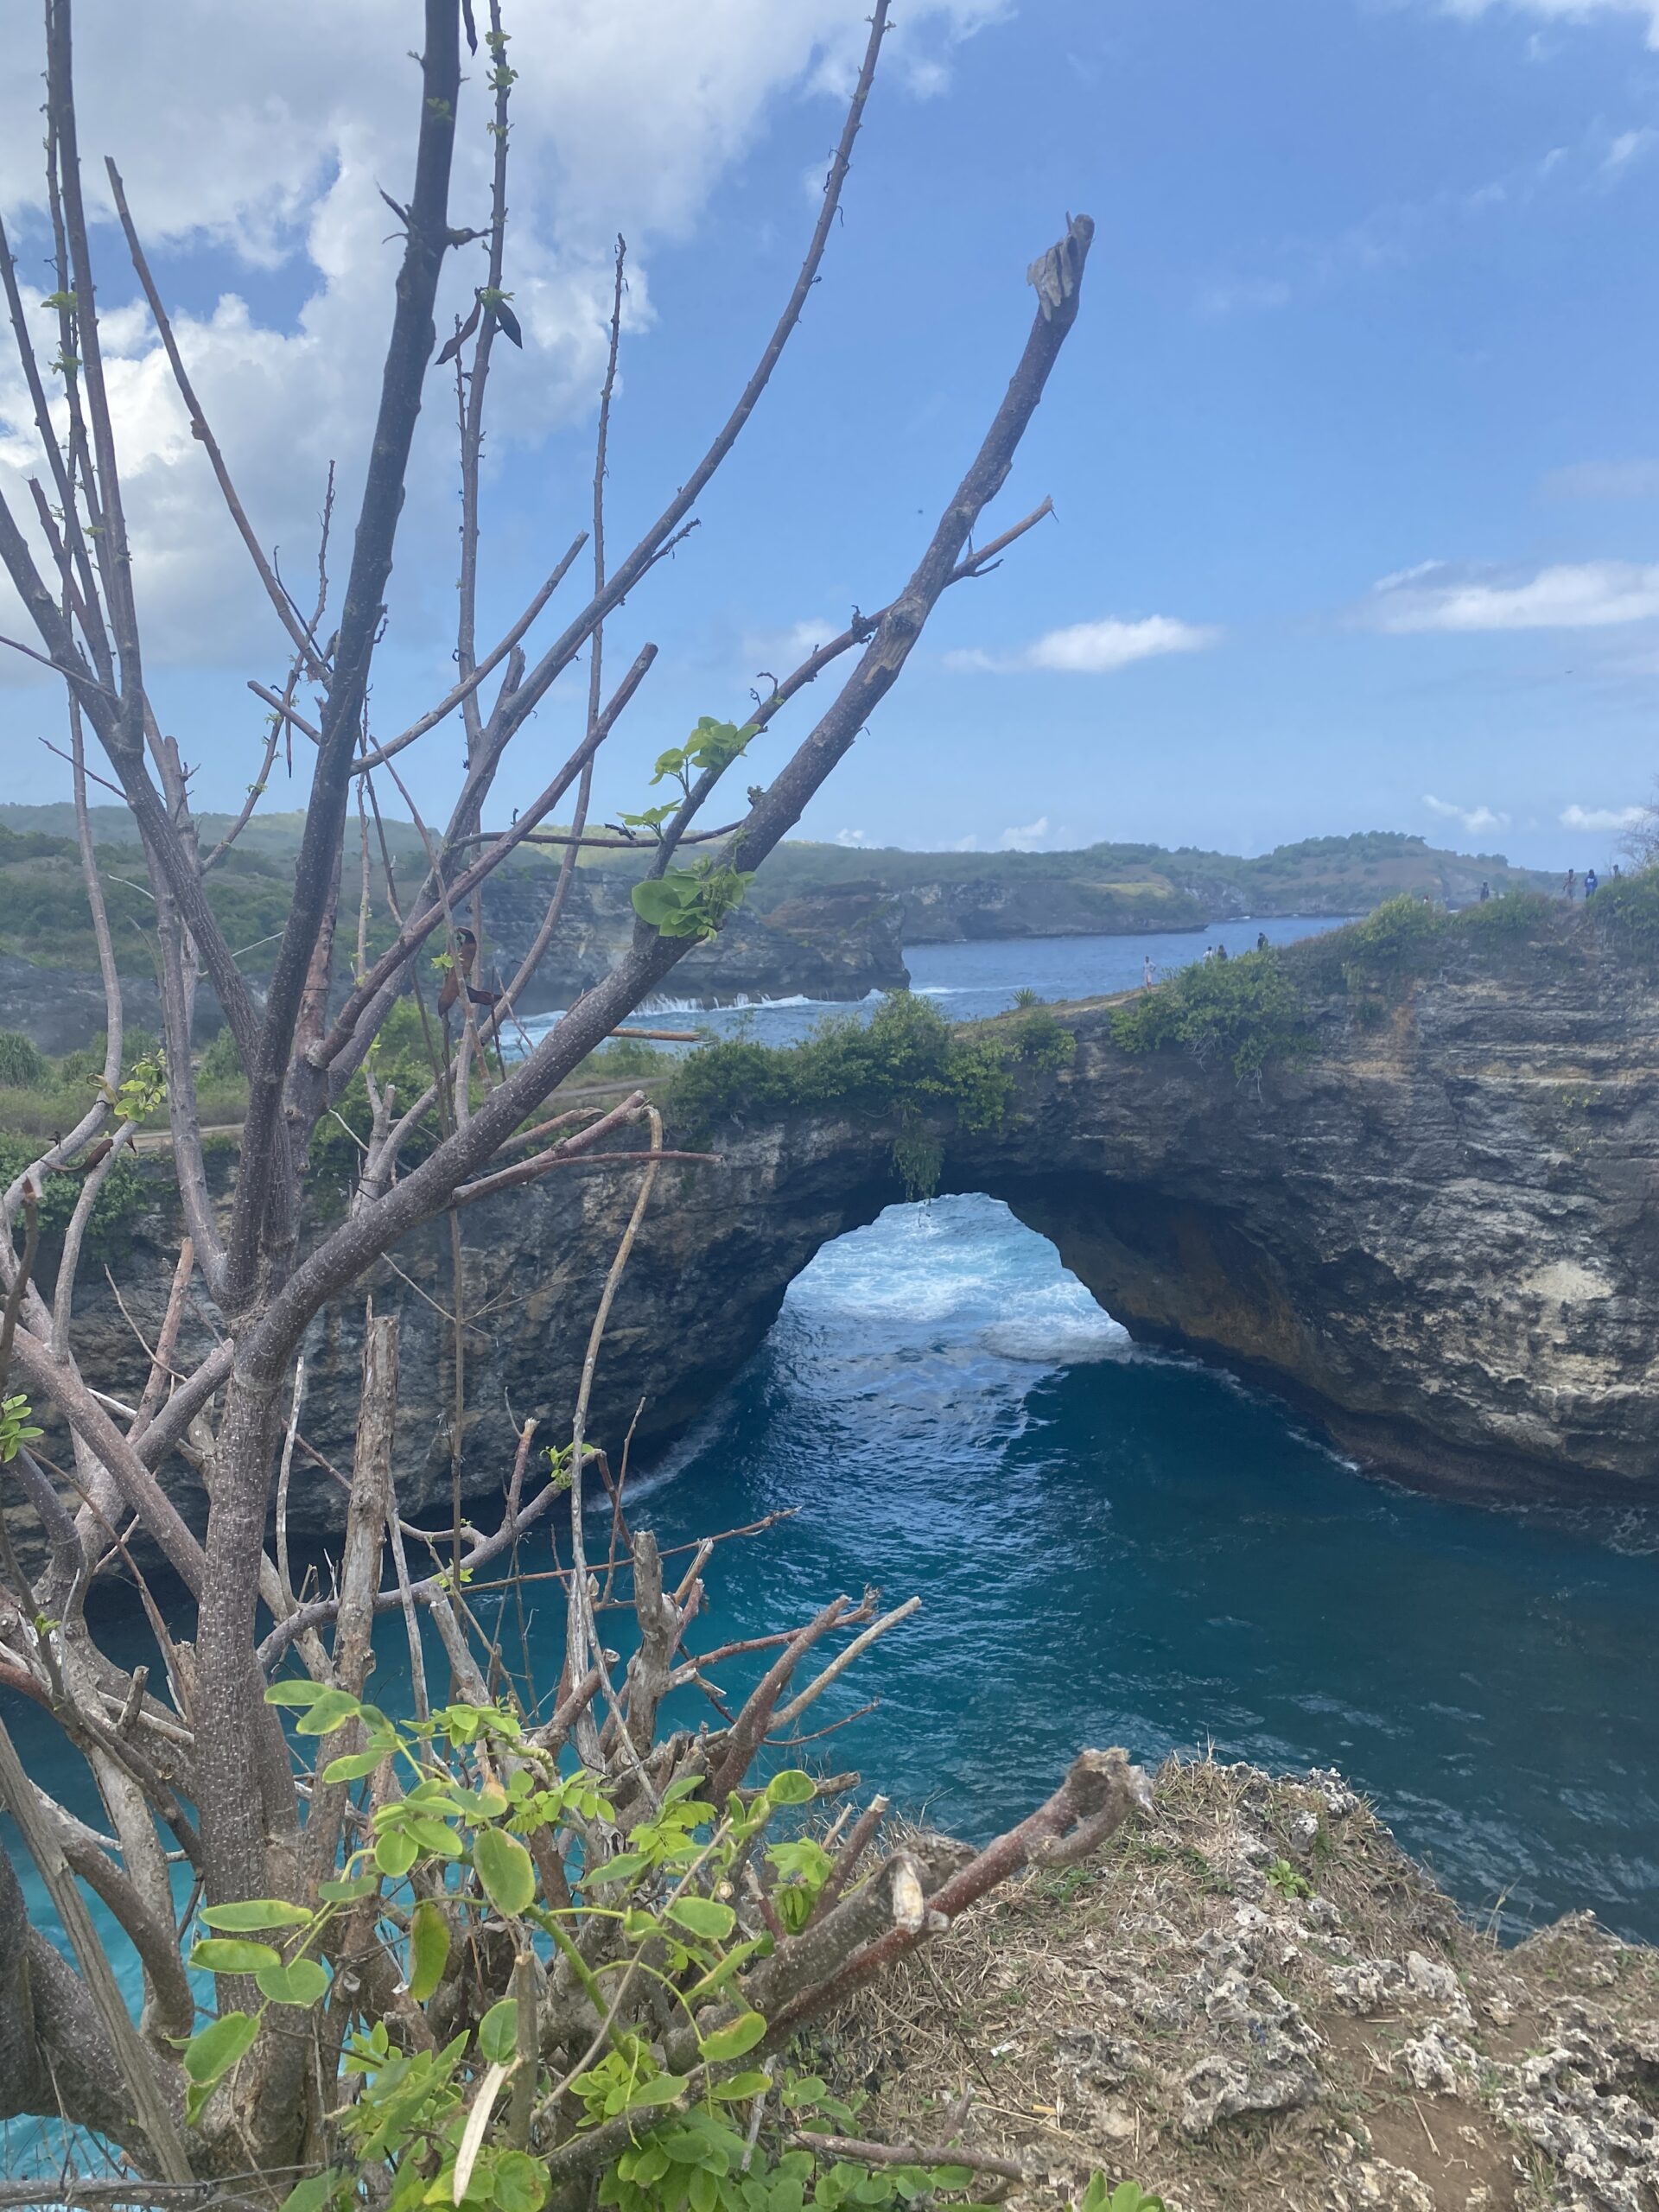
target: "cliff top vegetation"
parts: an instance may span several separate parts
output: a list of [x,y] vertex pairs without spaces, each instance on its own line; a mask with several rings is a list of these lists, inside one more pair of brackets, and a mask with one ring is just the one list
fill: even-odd
[[[903,896],[912,906],[936,887],[1009,888],[1039,902],[1054,897],[1058,925],[1072,930],[1096,911],[1098,926],[1199,927],[1217,913],[1360,913],[1402,893],[1465,903],[1486,880],[1494,892],[1554,889],[1554,877],[1510,864],[1502,855],[1460,855],[1404,833],[1378,831],[1303,840],[1255,858],[1135,842],[1104,843],[1066,852],[955,853],[842,847],[797,840],[781,843],[758,871],[748,902],[764,914],[823,891],[880,890]],[[0,805],[0,950],[43,966],[91,971],[98,957],[73,836],[73,810],[64,805]],[[257,815],[207,880],[209,899],[250,974],[267,970],[289,911],[303,814]],[[111,805],[89,809],[121,970],[137,976],[154,969],[144,932],[153,925],[142,855],[128,810]],[[414,824],[388,818],[383,825],[395,874],[425,860]],[[649,855],[603,845],[582,850],[579,865],[636,876]],[[552,874],[567,849],[556,844],[518,849],[507,871]],[[225,834],[231,818],[206,814],[200,823],[204,851]],[[383,878],[376,835],[375,879]]]

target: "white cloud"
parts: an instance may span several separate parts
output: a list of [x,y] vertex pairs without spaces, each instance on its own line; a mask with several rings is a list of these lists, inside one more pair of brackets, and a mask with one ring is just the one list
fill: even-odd
[[862,829],[852,829],[843,828],[836,833],[834,842],[837,846],[847,848],[857,848],[864,846],[868,841],[868,833]]
[[1501,7],[1553,22],[1576,22],[1603,16],[1626,16],[1647,23],[1649,45],[1659,47],[1659,0],[1443,0],[1444,11],[1454,16],[1472,20]]
[[1601,172],[1605,179],[1614,179],[1649,150],[1659,137],[1653,128],[1645,128],[1626,130],[1613,138],[1601,163]]
[[1622,461],[1593,461],[1574,464],[1553,471],[1543,479],[1541,488],[1547,496],[1565,499],[1612,500],[1659,498],[1659,460],[1632,460]]
[[1512,817],[1508,812],[1496,810],[1484,804],[1467,809],[1443,800],[1432,794],[1424,793],[1421,803],[1430,812],[1444,819],[1458,821],[1467,835],[1475,836],[1510,828]]
[[1603,832],[1630,828],[1645,819],[1648,810],[1639,806],[1586,808],[1573,803],[1564,809],[1559,817],[1562,826],[1570,830],[1591,832]]
[[1598,628],[1659,618],[1659,565],[1604,561],[1545,567],[1529,576],[1510,577],[1431,562],[1380,580],[1357,611],[1362,623],[1388,633],[1521,631],[1555,628]]
[[954,851],[966,853],[973,852],[978,849],[978,842],[976,836],[971,833],[957,841],[949,849]]
[[1001,849],[1012,850],[1028,850],[1036,849],[1039,842],[1047,836],[1050,827],[1049,819],[1045,814],[1028,825],[1007,827],[1003,830],[998,841]]
[[1109,618],[1072,625],[1045,633],[1028,646],[1012,654],[1000,655],[973,649],[947,653],[946,664],[957,671],[1004,672],[1038,671],[1088,674],[1110,673],[1147,658],[1204,650],[1218,641],[1222,632],[1162,615],[1135,620]]
[[[146,317],[118,312],[137,290],[108,223],[102,155],[113,154],[164,289],[202,298],[189,258],[207,247],[256,272],[281,271],[283,308],[263,314],[259,283],[177,319],[178,340],[256,530],[299,578],[309,563],[327,462],[360,457],[375,401],[398,250],[379,190],[406,194],[419,79],[410,61],[408,0],[171,1],[166,37],[130,0],[82,0],[76,22],[83,162],[109,327],[110,369],[148,648],[153,660],[229,661],[277,639],[170,384]],[[695,230],[714,187],[800,99],[843,95],[866,36],[867,0],[637,1],[602,9],[585,0],[538,0],[514,24],[512,231],[506,276],[527,340],[523,357],[499,346],[492,466],[592,412],[602,368],[611,239],[620,227],[631,239],[629,321],[635,336],[651,325],[648,270],[654,251]],[[41,187],[39,56],[30,33],[0,81],[0,197],[22,275],[47,290]],[[442,571],[453,542],[453,407],[435,376],[424,408],[394,589],[423,573],[412,540],[427,530]],[[889,41],[888,81],[931,95],[952,43],[999,14],[1002,0],[918,0]],[[458,224],[486,216],[491,154],[482,56],[467,67],[451,207]],[[0,360],[0,486],[29,517],[26,398],[16,370]],[[439,304],[441,329],[480,279],[478,247],[451,255]],[[358,485],[341,479],[338,571],[347,558]],[[824,138],[822,112],[800,126],[804,146]]]

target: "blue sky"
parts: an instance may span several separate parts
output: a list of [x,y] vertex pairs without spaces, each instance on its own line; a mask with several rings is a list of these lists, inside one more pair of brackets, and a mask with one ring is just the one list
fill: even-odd
[[[999,398],[1030,315],[1024,267],[1077,209],[1098,223],[1084,314],[993,523],[1053,495],[1058,511],[991,578],[950,594],[898,691],[812,811],[810,834],[915,845],[1060,845],[1120,837],[1256,851],[1299,836],[1384,826],[1553,866],[1603,864],[1659,771],[1659,424],[1655,389],[1659,58],[1648,7],[1338,0],[965,0],[925,10],[876,91],[824,279],[747,441],[701,505],[702,529],[613,626],[614,664],[650,637],[663,657],[600,785],[606,810],[639,804],[645,762],[700,713],[739,714],[753,676],[900,582]],[[614,426],[611,534],[621,544],[690,465],[762,343],[810,227],[857,9],[816,0],[817,28],[722,91],[722,51],[785,0],[723,0],[677,74],[598,54],[579,106],[547,87],[524,181],[531,346],[503,366],[485,628],[501,628],[585,517],[603,238],[621,221],[640,270]],[[393,260],[348,203],[352,103],[337,92],[334,141],[270,160],[205,151],[149,176],[162,283],[192,321],[207,396],[257,520],[301,569],[322,436],[352,429],[372,344],[340,315],[389,283]],[[155,689],[212,804],[237,802],[255,764],[258,713],[243,679],[277,673],[276,645],[217,551],[207,579],[190,564],[215,539],[137,317],[130,318],[130,407],[155,505]],[[443,687],[454,561],[436,383],[422,483],[408,516],[375,711],[386,728]],[[0,709],[12,796],[59,795],[51,695],[10,667]],[[357,72],[393,168],[410,72],[388,35]],[[113,27],[88,96],[133,185],[121,83],[154,54],[120,55]],[[579,709],[580,677],[542,711],[504,803],[533,791]],[[456,740],[441,734],[413,772],[417,800],[441,812]],[[620,0],[611,14],[648,41],[662,0]],[[28,272],[29,187],[0,173]],[[716,89],[683,124],[687,59]],[[111,258],[105,305],[132,289]],[[524,68],[561,66],[553,39]]]

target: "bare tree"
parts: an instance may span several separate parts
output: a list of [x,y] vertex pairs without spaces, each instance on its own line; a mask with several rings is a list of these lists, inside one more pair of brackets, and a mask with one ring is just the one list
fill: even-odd
[[[321,2164],[334,2130],[340,2056],[370,2027],[426,2052],[516,1991],[512,2143],[537,2148],[552,2182],[592,2171],[628,2134],[612,2121],[580,2133],[569,2087],[598,2051],[710,1968],[612,1931],[572,1943],[556,1916],[672,1793],[706,1786],[741,1916],[771,1955],[715,1987],[767,2013],[766,2050],[1041,1846],[1099,1837],[1134,1791],[1117,1766],[1086,1764],[1016,1835],[965,1872],[893,1858],[874,1882],[852,1879],[874,1831],[867,1815],[814,1895],[810,1919],[785,1924],[744,1827],[746,1777],[816,1689],[785,1700],[793,1674],[824,1637],[868,1618],[844,1600],[775,1640],[779,1656],[735,1713],[694,1737],[658,1732],[658,1707],[706,1662],[686,1656],[707,1551],[673,1591],[618,1508],[607,1588],[626,1581],[639,1646],[619,1682],[582,1547],[586,1393],[611,1292],[665,1154],[644,1094],[537,1121],[550,1096],[718,925],[898,679],[941,595],[981,574],[1046,507],[973,550],[980,516],[998,493],[1077,312],[1091,228],[1084,217],[1033,266],[1039,307],[1010,384],[911,575],[879,613],[855,616],[738,724],[702,726],[684,751],[683,801],[628,833],[650,842],[626,955],[530,1049],[499,1057],[501,1026],[560,922],[596,759],[646,678],[648,645],[607,693],[601,677],[606,619],[635,593],[695,522],[695,505],[761,399],[815,283],[844,188],[888,20],[876,0],[865,55],[794,288],[730,415],[637,544],[608,560],[602,538],[606,435],[622,303],[620,249],[591,524],[489,649],[480,652],[480,461],[493,346],[517,334],[505,287],[512,81],[498,0],[485,34],[496,165],[488,219],[467,227],[449,205],[465,36],[476,50],[472,0],[427,0],[394,315],[348,566],[337,595],[321,560],[315,603],[302,611],[279,581],[204,416],[113,162],[109,181],[131,256],[194,432],[245,544],[289,657],[259,785],[282,743],[310,747],[310,798],[291,903],[262,1004],[238,967],[205,887],[254,806],[204,854],[177,745],[163,735],[143,664],[143,579],[134,569],[105,370],[73,90],[71,0],[45,0],[47,177],[62,391],[50,393],[1,236],[0,273],[39,439],[34,515],[0,507],[0,557],[67,698],[77,823],[108,999],[108,1058],[99,1097],[62,1141],[42,1151],[0,1200],[0,1461],[46,1531],[49,1557],[32,1582],[0,1541],[0,1683],[48,1708],[87,1764],[108,1817],[95,1834],[27,1778],[0,1729],[0,1789],[46,1882],[77,1956],[74,1967],[27,1925],[16,1879],[0,1854],[0,2112],[57,2113],[100,2133],[158,2185],[238,2172],[268,2199],[275,2176]],[[447,1570],[410,1576],[391,1473],[397,1338],[391,1322],[369,1327],[357,1450],[338,1581],[302,1601],[268,1544],[273,1479],[285,1490],[307,1327],[422,1225],[556,1171],[639,1177],[627,1230],[594,1325],[573,1439],[538,1488],[525,1430],[502,1524],[487,1537],[462,1529],[458,1422],[454,1555]],[[529,1838],[552,1965],[528,1942],[529,1900],[499,1897],[481,1840],[466,1846],[480,1885],[446,1908],[471,1945],[417,2003],[397,1945],[420,1936],[389,1891],[339,1892],[341,1870],[395,1827],[391,1722],[361,1707],[368,1636],[376,1611],[400,1608],[409,1620],[419,1723],[426,1717],[419,1623],[440,1637],[458,1697],[494,1712],[463,1578],[502,1560],[569,1489],[566,1672],[550,1722],[416,1743],[430,1777],[464,1776],[474,1789],[562,1788],[556,1756],[569,1740],[607,1791],[512,1834],[479,1812],[478,1837]],[[81,1368],[73,1331],[77,1268],[87,1220],[163,1072],[153,1062],[124,1077],[120,996],[89,826],[92,744],[137,824],[161,954],[165,1097],[186,1232],[141,1400],[118,1404]],[[481,248],[483,282],[438,365],[454,362],[462,495],[461,588],[454,686],[406,729],[374,730],[371,682],[419,412],[435,364],[435,302],[451,252]],[[210,1926],[266,1926],[270,1900],[333,1978],[303,2032],[268,2032],[238,2054],[235,2092],[209,2099],[256,1974],[231,1937],[200,1961],[219,1971],[219,2018],[180,2062],[195,2018],[171,1877],[184,1864]],[[390,944],[371,957],[369,829],[403,753],[454,715],[466,729],[466,762],[447,822],[429,834],[423,879],[391,907]],[[566,860],[531,956],[499,1003],[477,1004],[466,972],[480,886],[563,808]],[[165,1679],[126,1672],[102,1651],[86,1616],[88,1588],[113,1567],[158,1550],[190,1593],[191,1633],[153,1613]],[[374,1077],[370,1049],[435,940],[453,963],[454,1004],[425,1098],[401,1100]],[[250,1088],[233,1185],[223,1215],[208,1186],[191,1054],[197,995],[211,992]],[[590,689],[582,735],[509,829],[485,827],[507,751],[555,683],[588,654]],[[840,659],[850,673],[742,817],[709,831],[701,817],[757,733]],[[346,1218],[307,1229],[310,1141],[359,1069],[374,1122]],[[322,1713],[316,1775],[307,1776],[267,1695],[271,1675],[292,1656]],[[135,1945],[145,1974],[135,2026],[117,1996],[78,1885],[83,1882]],[[83,1173],[49,1294],[35,1272],[41,1193],[63,1170]],[[714,2063],[683,2025],[658,2024],[681,2109]],[[177,1367],[181,1313],[204,1293],[223,1324],[219,1342],[193,1366]],[[187,1524],[164,1478],[184,1451],[207,1477],[206,1534]],[[594,559],[587,601],[550,638],[547,607],[588,542]],[[73,1440],[55,1482],[29,1409],[54,1408]],[[410,1135],[437,1111],[441,1137],[416,1160]]]

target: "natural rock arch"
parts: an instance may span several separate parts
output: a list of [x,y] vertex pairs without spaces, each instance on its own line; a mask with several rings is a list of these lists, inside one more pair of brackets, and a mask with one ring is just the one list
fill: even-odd
[[[1065,1010],[1078,1048],[1068,1066],[1022,1073],[1017,1101],[996,1129],[973,1135],[940,1122],[941,1190],[985,1192],[1054,1243],[1063,1261],[1131,1333],[1216,1358],[1292,1400],[1361,1460],[1409,1480],[1495,1495],[1631,1493],[1659,1478],[1650,1412],[1659,1332],[1659,995],[1639,970],[1581,930],[1538,956],[1458,944],[1367,1027],[1338,994],[1315,1007],[1319,1052],[1248,1084],[1181,1051],[1129,1055],[1113,1042],[1109,1005]],[[824,1113],[747,1114],[709,1132],[719,1166],[664,1171],[616,1304],[599,1370],[594,1432],[615,1446],[639,1414],[635,1451],[647,1456],[700,1411],[764,1341],[791,1281],[822,1247],[906,1195],[893,1160],[897,1123],[849,1106]],[[468,1314],[467,1466],[481,1488],[511,1464],[513,1421],[537,1412],[550,1441],[567,1425],[596,1293],[619,1233],[618,1186],[610,1176],[567,1174],[471,1208],[464,1216]],[[401,1312],[404,1344],[397,1454],[406,1506],[448,1496],[452,1382],[447,1236],[440,1227],[401,1249],[374,1295]],[[308,1344],[307,1433],[339,1465],[349,1456],[364,1317],[357,1306],[327,1313]],[[296,1520],[333,1524],[340,1494],[324,1477],[295,1478]],[[134,1357],[125,1322],[90,1301],[79,1327],[107,1330],[107,1370]]]

